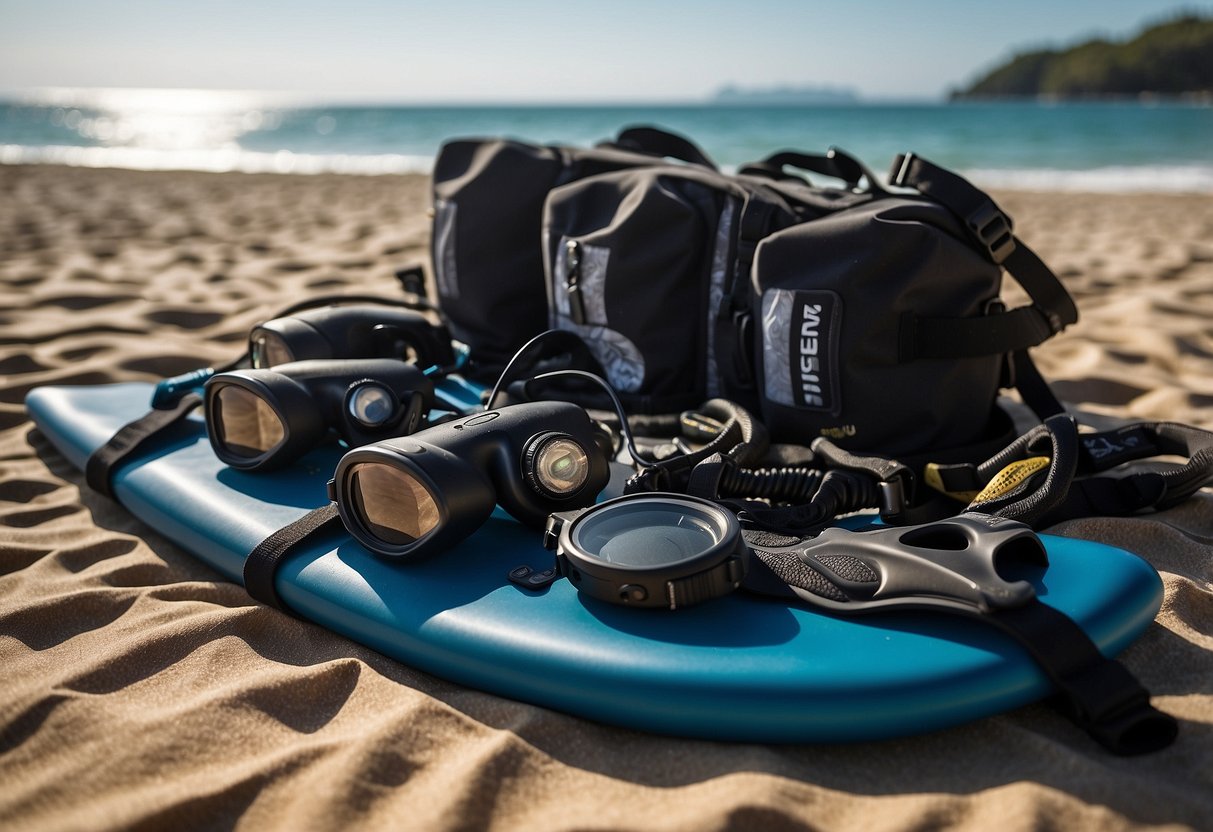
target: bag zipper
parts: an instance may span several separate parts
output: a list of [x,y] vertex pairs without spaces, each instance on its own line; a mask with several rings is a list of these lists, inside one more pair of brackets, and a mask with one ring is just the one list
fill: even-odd
[[581,256],[581,243],[576,240],[566,240],[566,253],[564,289],[566,293],[569,305],[570,317],[577,325],[584,325],[586,321],[585,307],[580,284]]

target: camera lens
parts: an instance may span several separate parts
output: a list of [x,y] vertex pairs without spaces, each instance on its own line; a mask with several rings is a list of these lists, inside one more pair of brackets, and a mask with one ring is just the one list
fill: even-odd
[[257,328],[250,334],[250,345],[251,359],[253,368],[263,369],[294,361],[294,355],[282,337],[265,329]]
[[672,565],[704,554],[724,540],[726,532],[725,524],[708,512],[686,501],[665,501],[648,500],[632,504],[619,504],[595,514],[588,514],[574,529],[574,544],[586,555],[608,563],[633,567],[656,567]]
[[231,384],[225,384],[216,391],[216,403],[213,412],[217,426],[217,435],[226,451],[236,457],[254,458],[270,452],[285,440],[285,427],[281,419],[269,404],[260,397],[245,388]]
[[571,495],[581,489],[588,479],[590,468],[588,455],[582,446],[566,434],[548,433],[533,438],[524,452],[524,472],[528,481],[541,492],[549,496],[560,497]]
[[373,462],[363,462],[355,465],[351,472],[350,484],[356,516],[370,534],[390,545],[409,545],[433,531],[440,524],[440,515],[434,498],[426,486],[404,469],[395,466]]
[[347,399],[347,408],[351,417],[360,424],[369,428],[378,427],[388,422],[393,416],[396,410],[395,399],[391,392],[382,385],[371,382],[362,382],[352,387]]

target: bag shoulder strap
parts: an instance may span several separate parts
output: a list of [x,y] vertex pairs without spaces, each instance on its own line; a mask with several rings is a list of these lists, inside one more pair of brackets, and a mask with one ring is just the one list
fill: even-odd
[[601,143],[598,147],[609,147],[636,152],[658,157],[666,157],[705,167],[714,171],[719,169],[717,165],[699,146],[684,136],[649,125],[635,125],[622,129],[614,141]]
[[882,195],[886,194],[877,179],[861,161],[836,147],[831,147],[824,155],[790,150],[779,151],[761,160],[743,165],[737,170],[739,174],[765,177],[777,180],[789,179],[799,182],[805,181],[799,175],[789,172],[788,167],[841,180],[849,189],[860,189],[865,179],[868,191]]
[[889,176],[889,185],[913,188],[944,206],[961,219],[973,240],[991,262],[1004,267],[1027,292],[1033,301],[1031,305],[993,313],[979,318],[917,318],[904,322],[901,349],[903,361],[918,358],[961,358],[1015,352],[1041,343],[1078,320],[1078,312],[1073,300],[1056,276],[1035,253],[1013,234],[1012,221],[989,196],[962,177],[911,152],[895,157]]

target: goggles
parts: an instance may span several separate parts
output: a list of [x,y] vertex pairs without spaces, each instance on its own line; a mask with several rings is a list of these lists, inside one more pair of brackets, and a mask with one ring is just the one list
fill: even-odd
[[366,359],[362,360],[319,360],[292,362],[269,369],[239,370],[216,374],[206,382],[204,403],[208,436],[218,458],[231,467],[251,471],[268,471],[288,465],[318,445],[332,429],[352,447],[418,430],[434,403],[433,382],[414,366],[394,359]]
[[348,531],[369,550],[389,558],[414,559],[445,549],[468,537],[485,523],[498,504],[519,521],[539,528],[550,513],[590,505],[609,480],[608,451],[601,446],[600,433],[580,406],[562,402],[533,402],[489,410],[420,431],[412,436],[385,440],[347,452],[339,462],[328,491]]
[[450,336],[445,327],[434,324],[418,312],[381,305],[360,304],[327,306],[286,315],[257,325],[249,332],[249,353],[253,368],[262,369],[300,360],[346,358],[393,358],[412,362],[423,368],[434,366],[446,367],[456,362]]

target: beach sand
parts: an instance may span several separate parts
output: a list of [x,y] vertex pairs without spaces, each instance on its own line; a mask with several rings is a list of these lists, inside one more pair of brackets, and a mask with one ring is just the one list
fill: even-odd
[[[424,177],[299,177],[0,166],[0,601],[0,827],[11,830],[196,827],[339,828],[355,824],[398,829],[910,829],[1213,828],[1213,498],[1207,493],[1159,516],[1072,521],[1054,530],[1122,546],[1144,555],[1163,575],[1167,596],[1157,622],[1121,658],[1182,726],[1176,745],[1146,758],[1110,756],[1043,704],[945,731],[888,742],[841,746],[731,744],[673,739],[609,727],[457,686],[265,607],[89,488],[26,419],[22,399],[33,386],[156,379],[238,355],[250,324],[302,298],[324,293],[397,293],[394,269],[427,259],[429,185]],[[1081,322],[1034,353],[1064,400],[1098,415],[1186,421],[1213,429],[1213,200],[1207,196],[999,193],[1022,235],[1063,278],[1082,310]]]

